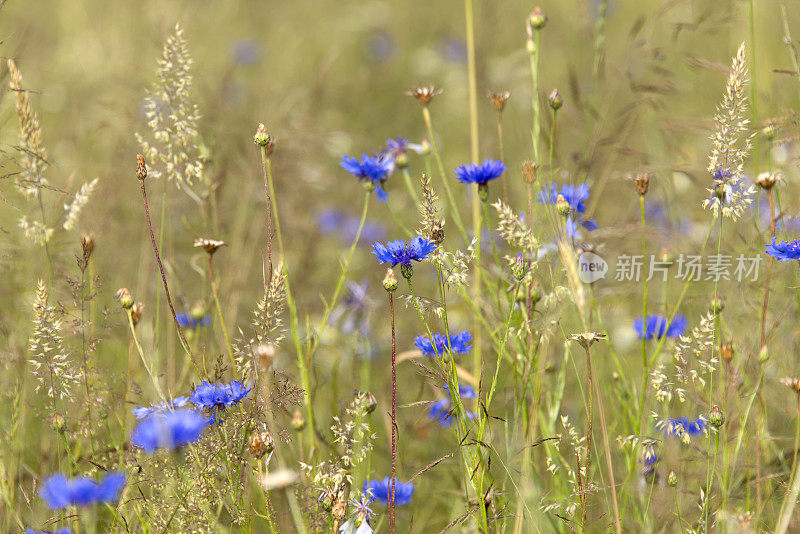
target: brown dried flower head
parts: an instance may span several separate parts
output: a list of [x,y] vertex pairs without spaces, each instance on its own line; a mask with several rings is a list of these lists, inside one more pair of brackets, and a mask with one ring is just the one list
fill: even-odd
[[139,180],[142,181],[147,177],[147,170],[144,156],[141,154],[137,154],[137,162],[136,175]]
[[95,242],[93,234],[83,234],[81,240],[84,259],[87,262],[92,253],[95,245]]
[[643,172],[637,174],[633,179],[636,192],[641,196],[645,196],[647,193],[649,188],[649,184],[652,177],[651,173]]
[[732,359],[735,353],[732,341],[727,341],[729,342],[722,343],[720,347],[720,355],[723,361],[730,362]]
[[523,178],[526,184],[532,184],[536,181],[537,177],[538,166],[532,161],[527,160],[522,163],[522,170]]
[[508,91],[489,93],[488,96],[491,100],[495,110],[499,113],[503,111],[505,107],[507,101],[510,97],[510,92]]
[[756,184],[763,189],[769,191],[780,179],[780,175],[776,173],[765,172],[760,174],[759,174],[756,180]]
[[572,341],[577,341],[586,351],[594,343],[598,341],[607,339],[607,336],[605,334],[598,332],[583,332],[585,333],[575,334],[571,335],[568,339]]
[[428,105],[434,97],[442,93],[442,89],[439,89],[432,85],[428,86],[419,86],[412,90],[407,91],[405,94],[409,96],[413,96],[415,98],[424,106]]
[[204,238],[197,238],[194,242],[194,247],[202,247],[209,255],[213,255],[220,247],[228,245],[224,241],[208,239]]
[[267,454],[272,452],[274,445],[273,439],[270,433],[266,429],[251,435],[248,440],[248,449],[252,456],[256,458],[261,458]]

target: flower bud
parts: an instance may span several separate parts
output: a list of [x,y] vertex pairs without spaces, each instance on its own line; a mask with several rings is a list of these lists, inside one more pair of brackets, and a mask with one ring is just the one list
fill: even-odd
[[127,288],[120,288],[115,294],[115,298],[120,304],[123,309],[129,310],[134,305],[134,301],[130,292]]
[[431,145],[429,141],[427,140],[422,140],[420,144],[421,148],[421,154],[425,156],[430,155],[431,153]]
[[774,126],[775,125],[769,124],[762,129],[762,135],[769,141],[773,141],[775,138],[776,130]]
[[254,136],[254,143],[263,148],[267,149],[267,156],[271,153],[274,141],[271,135],[263,124],[259,124],[257,131]]
[[487,183],[479,183],[477,188],[478,198],[483,202],[487,202],[489,195],[489,188]]
[[193,306],[190,311],[192,318],[200,325],[206,316],[205,307],[203,303],[198,301]]
[[398,168],[402,169],[408,167],[409,162],[407,153],[403,152],[402,152],[395,157],[395,163]]
[[759,361],[762,363],[766,363],[769,359],[769,353],[766,345],[765,345],[763,346],[762,346],[759,352]]
[[720,408],[716,405],[714,405],[709,413],[709,423],[713,428],[717,429],[721,427],[724,422],[724,415]]
[[362,407],[365,415],[371,414],[376,409],[377,405],[377,400],[373,394],[367,391],[364,395]]
[[512,273],[517,281],[521,281],[525,275],[525,266],[522,255],[520,252],[511,266]]
[[642,172],[644,173],[638,173],[634,178],[634,183],[635,189],[638,194],[643,197],[647,194],[649,188],[649,184],[651,177],[650,173]]
[[537,31],[543,29],[546,24],[547,18],[539,7],[535,7],[533,11],[529,17],[528,22],[530,28]]
[[557,89],[553,89],[553,90],[548,97],[548,102],[551,108],[555,111],[561,108],[563,104],[563,100],[560,94]]
[[669,487],[674,487],[676,486],[678,482],[678,478],[677,474],[673,471],[670,471],[670,472],[667,478],[667,483]]
[[563,195],[559,194],[556,201],[556,208],[559,213],[564,217],[568,216],[570,212],[570,206],[568,202]]
[[398,283],[394,273],[392,269],[388,268],[385,276],[383,280],[383,286],[386,291],[390,293],[394,292],[398,287]]
[[51,419],[51,425],[52,429],[58,432],[64,432],[66,428],[66,422],[64,417],[60,413],[55,413]]
[[293,415],[291,421],[291,425],[294,430],[299,432],[303,430],[306,426],[306,421],[302,414],[300,410],[296,410]]

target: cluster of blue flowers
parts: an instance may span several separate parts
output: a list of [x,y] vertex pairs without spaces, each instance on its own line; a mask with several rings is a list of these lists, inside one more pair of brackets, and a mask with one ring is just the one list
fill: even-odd
[[[451,399],[445,398],[437,401],[432,404],[429,409],[428,417],[437,421],[444,428],[450,427],[453,421],[452,417],[452,404]],[[468,385],[459,385],[459,394],[462,399],[473,399],[477,397],[477,394],[473,387]],[[477,418],[478,414],[467,410],[466,414],[467,418],[471,420]],[[444,390],[449,392],[448,386],[444,384]]]
[[[148,407],[137,407],[132,411],[140,421],[131,434],[131,442],[137,447],[151,454],[159,448],[172,450],[188,445],[199,439],[206,427],[216,422],[216,413],[219,409],[223,410],[241,402],[252,389],[244,386],[241,382],[235,381],[225,384],[204,382],[196,387],[189,397],[180,396],[175,399],[152,404]],[[191,403],[195,405],[195,409],[179,409]],[[204,410],[209,413],[208,417],[199,412]]]
[[800,240],[789,242],[783,241],[777,244],[775,236],[773,239],[772,244],[766,246],[766,253],[781,262],[787,262],[791,260],[800,260]]
[[634,328],[637,334],[640,339],[659,339],[663,337],[677,338],[684,334],[687,327],[688,323],[684,315],[678,315],[674,316],[671,322],[666,317],[658,315],[648,315],[645,322],[642,317],[638,318],[634,321]]
[[[391,484],[391,477],[386,477],[381,480],[374,479],[365,482],[362,492],[370,496],[371,501],[378,501],[388,505],[389,503],[389,496]],[[395,505],[400,506],[410,504],[414,491],[414,486],[412,482],[399,482],[395,476]]]
[[412,267],[411,262],[413,261],[420,262],[426,259],[437,247],[433,242],[420,236],[416,236],[408,243],[401,239],[390,241],[385,244],[378,242],[374,243],[372,252],[378,260],[379,264],[389,264],[393,267],[399,264],[405,267]]
[[67,528],[63,528],[56,531],[36,531],[30,528],[26,528],[26,534],[71,534],[71,533]]
[[470,342],[472,341],[472,337],[469,331],[463,331],[458,334],[451,334],[449,338],[437,332],[433,334],[433,341],[426,335],[415,336],[414,344],[425,356],[432,357],[437,355],[442,356],[451,349],[454,354],[467,354],[471,349]]
[[99,482],[83,477],[68,479],[60,474],[54,475],[45,480],[40,493],[41,497],[51,509],[61,509],[71,506],[87,506],[99,503],[111,503],[117,500],[126,483],[126,477],[123,473],[113,472],[106,475],[104,479]]
[[552,205],[556,204],[559,196],[563,197],[570,207],[570,212],[565,222],[565,231],[566,235],[574,239],[580,239],[579,227],[582,227],[591,232],[598,228],[596,222],[592,219],[586,218],[583,214],[586,210],[585,202],[590,197],[590,190],[587,184],[574,185],[564,184],[559,187],[557,184],[550,182],[544,186],[537,196],[538,203]]

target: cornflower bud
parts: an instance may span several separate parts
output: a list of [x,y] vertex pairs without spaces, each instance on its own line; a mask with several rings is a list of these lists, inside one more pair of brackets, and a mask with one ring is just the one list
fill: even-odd
[[561,108],[563,104],[563,100],[560,94],[557,89],[553,89],[553,90],[548,97],[548,103],[553,110],[556,111]]
[[383,280],[383,286],[386,291],[390,293],[394,292],[398,287],[398,283],[394,273],[392,269],[388,268],[385,276]]

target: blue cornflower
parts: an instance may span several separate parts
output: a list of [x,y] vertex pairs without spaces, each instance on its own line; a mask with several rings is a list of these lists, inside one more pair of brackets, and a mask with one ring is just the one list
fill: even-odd
[[448,349],[452,348],[453,353],[462,354],[468,353],[471,349],[470,344],[472,337],[469,331],[462,331],[461,333],[449,336],[449,345],[447,337],[439,333],[434,333],[434,339],[435,345],[427,335],[420,335],[415,337],[414,344],[424,355],[429,357],[438,355],[443,356]]
[[385,155],[381,154],[370,156],[367,154],[363,154],[360,160],[354,157],[343,155],[340,165],[348,172],[352,174],[362,182],[367,181],[372,183],[375,187],[376,195],[381,202],[387,202],[388,196],[381,184],[386,180],[393,169],[393,160]]
[[684,315],[675,315],[668,325],[668,318],[658,315],[651,315],[646,317],[646,327],[644,327],[644,322],[641,317],[634,320],[634,328],[639,338],[650,339],[654,338],[659,339],[665,336],[673,338],[677,338],[684,334],[687,327],[688,323]]
[[227,384],[203,382],[195,388],[191,395],[189,400],[200,410],[207,409],[214,415],[217,409],[223,410],[236,404],[246,397],[253,388],[247,388],[240,382],[235,380]]
[[193,314],[189,313],[177,313],[176,316],[178,324],[182,328],[196,328],[209,325],[211,321],[211,316],[205,316],[198,319]]
[[486,185],[489,181],[500,177],[508,168],[500,161],[495,161],[492,159],[486,159],[481,164],[471,163],[460,166],[455,170],[455,175],[458,181],[465,184],[471,184]]
[[28,527],[26,530],[26,534],[71,534],[71,533],[67,528],[63,528],[56,531],[38,531],[31,529],[33,528]]
[[131,443],[151,454],[159,448],[165,448],[171,450],[190,444],[198,439],[207,425],[213,420],[194,410],[176,410],[148,417],[139,423],[131,434]]
[[172,400],[162,401],[155,403],[151,403],[149,408],[147,407],[138,407],[133,409],[132,412],[136,417],[138,419],[143,419],[155,413],[158,414],[162,414],[187,405],[189,401],[188,397],[180,396]]
[[408,243],[401,239],[390,241],[385,244],[378,242],[374,243],[372,252],[378,260],[379,264],[389,263],[393,267],[399,264],[405,267],[411,267],[411,261],[420,262],[427,258],[437,247],[433,242],[420,236],[416,236]]
[[562,184],[559,192],[557,184],[551,182],[544,186],[538,196],[538,202],[552,205],[556,203],[559,195],[563,196],[572,210],[578,213],[583,213],[586,209],[584,202],[590,197],[590,191],[588,185],[585,183],[575,186],[567,184]]
[[693,418],[681,417],[676,418],[671,418],[666,421],[664,425],[664,431],[666,436],[672,436],[682,438],[684,434],[691,436],[697,436],[703,433],[707,427],[707,421],[702,417]]
[[[372,501],[376,500],[389,505],[390,477],[386,477],[382,480],[366,480],[362,491],[365,493],[369,492]],[[414,487],[412,482],[405,483],[398,481],[395,476],[395,505],[400,506],[411,503],[411,498],[414,491]]]
[[776,237],[773,237],[772,244],[766,246],[766,253],[782,262],[786,262],[792,260],[800,260],[800,240],[789,242],[783,241],[779,243],[776,243]]
[[590,232],[598,228],[598,226],[595,220],[581,217],[577,222],[573,220],[572,216],[568,216],[565,222],[565,231],[566,235],[576,240],[581,239],[581,235],[579,231],[579,227],[583,227]]
[[126,482],[126,477],[123,473],[112,472],[107,474],[103,480],[99,482],[83,477],[68,479],[60,474],[54,475],[46,479],[39,494],[51,509],[61,509],[70,506],[86,506],[98,503],[111,503],[117,500]]
[[[432,419],[436,419],[442,427],[446,428],[452,425],[453,419],[451,418],[452,412],[452,406],[451,399],[445,398],[437,401],[432,404],[429,409],[428,417]],[[472,399],[477,397],[477,394],[472,386],[466,385],[459,385],[459,394],[462,399]],[[468,419],[475,419],[479,414],[467,410],[466,415]],[[449,387],[445,384],[444,388],[449,394]]]

